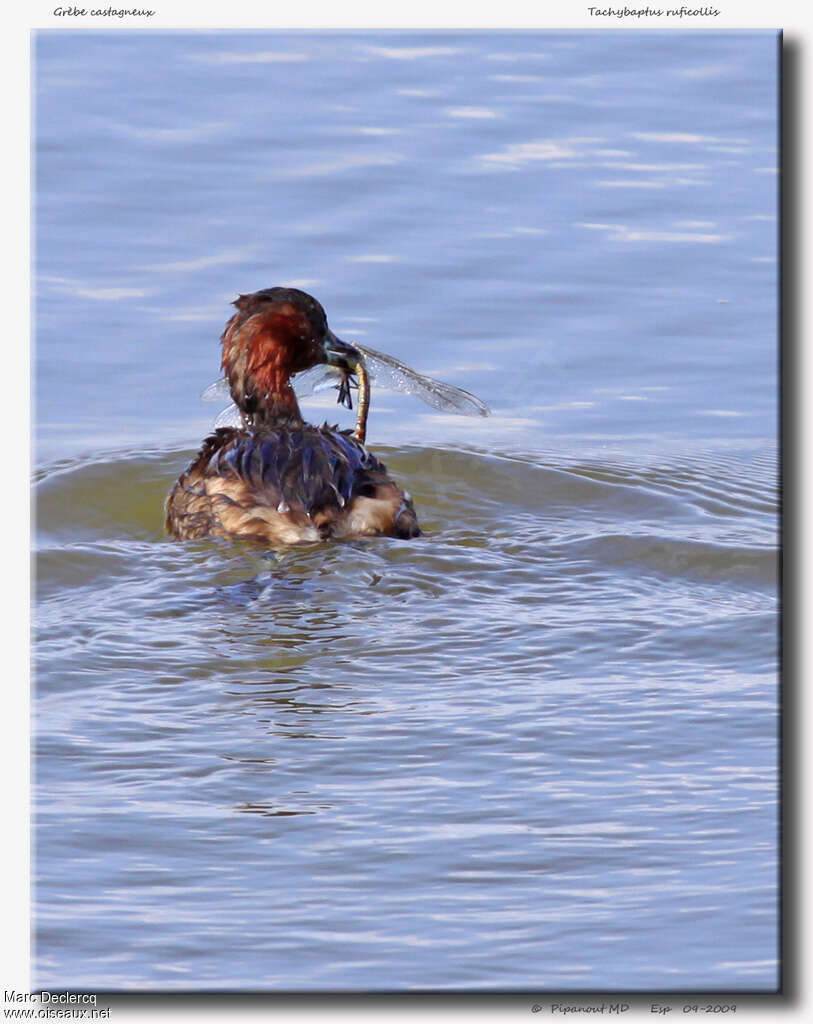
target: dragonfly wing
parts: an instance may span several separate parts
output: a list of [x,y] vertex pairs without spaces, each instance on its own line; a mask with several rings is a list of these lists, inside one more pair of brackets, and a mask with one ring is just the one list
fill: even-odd
[[213,401],[218,401],[230,398],[230,391],[227,379],[224,377],[209,385],[201,394],[201,399],[208,402]]
[[343,376],[342,372],[335,368],[327,368],[323,365],[318,365],[295,375],[292,379],[292,383],[297,394],[302,397],[318,393],[331,388],[339,387]]
[[356,346],[364,355],[369,375],[382,387],[417,396],[428,405],[439,410],[467,415],[487,416],[490,412],[489,408],[477,397],[461,388],[419,374],[403,363],[393,357],[357,344]]
[[[390,355],[356,344],[357,348],[363,353],[368,374],[380,387],[416,396],[429,406],[445,412],[485,416],[491,411],[479,398],[459,387],[420,374]],[[332,388],[339,389],[339,403],[349,404],[348,377],[340,369],[318,365],[295,376],[292,382],[298,395],[307,396]],[[221,378],[205,389],[201,396],[204,401],[215,401],[231,398],[227,378]],[[242,425],[242,419],[235,405],[231,405],[220,414],[215,423],[216,427]],[[355,386],[352,377],[349,382]]]
[[232,404],[223,410],[216,419],[214,425],[214,429],[229,427],[241,428],[243,424],[242,418],[236,405]]

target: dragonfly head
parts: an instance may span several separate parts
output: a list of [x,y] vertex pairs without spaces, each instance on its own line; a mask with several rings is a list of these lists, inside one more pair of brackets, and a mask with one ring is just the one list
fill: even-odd
[[341,340],[328,329],[324,343],[325,362],[347,374],[355,374],[359,365],[363,360],[363,356],[359,349],[352,345]]

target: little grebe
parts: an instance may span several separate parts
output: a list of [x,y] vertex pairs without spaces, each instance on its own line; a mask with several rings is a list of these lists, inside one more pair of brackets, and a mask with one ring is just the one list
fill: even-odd
[[[271,544],[288,544],[379,535],[410,539],[421,534],[411,499],[388,475],[386,467],[363,446],[368,390],[362,351],[338,339],[329,328],[323,307],[308,294],[293,288],[276,287],[241,296],[233,303],[237,309],[222,333],[222,364],[232,398],[240,414],[240,426],[217,429],[205,440],[195,460],[177,481],[166,502],[166,530],[178,539],[214,537],[252,539]],[[348,381],[358,376],[360,417],[355,433],[324,425],[318,428],[303,421],[290,378],[320,363],[335,368],[341,377],[340,399],[349,403]]]

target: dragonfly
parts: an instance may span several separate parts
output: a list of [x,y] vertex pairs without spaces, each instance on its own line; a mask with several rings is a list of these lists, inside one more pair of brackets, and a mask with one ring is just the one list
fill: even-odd
[[[491,410],[484,402],[466,390],[421,374],[394,357],[354,342],[352,346],[361,353],[363,358],[353,374],[334,367],[316,366],[292,377],[292,383],[299,396],[306,396],[332,388],[338,389],[337,403],[352,410],[351,388],[358,391],[357,419],[354,435],[363,445],[366,437],[366,425],[369,408],[370,378],[384,390],[396,391],[416,396],[429,406],[441,411],[473,416],[488,416]],[[224,377],[207,387],[201,396],[204,401],[215,401],[230,397],[228,380]],[[233,404],[221,412],[215,422],[215,427],[242,427],[243,421],[238,407]]]

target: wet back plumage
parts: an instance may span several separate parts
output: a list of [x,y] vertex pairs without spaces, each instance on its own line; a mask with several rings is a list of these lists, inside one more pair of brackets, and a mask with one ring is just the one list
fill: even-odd
[[186,539],[214,536],[253,539],[272,544],[302,542],[380,534],[408,538],[420,534],[411,500],[389,477],[384,464],[344,432],[335,427],[304,425],[300,427],[264,428],[253,432],[222,428],[206,439],[189,469],[180,477],[167,503],[166,529],[175,536]]

